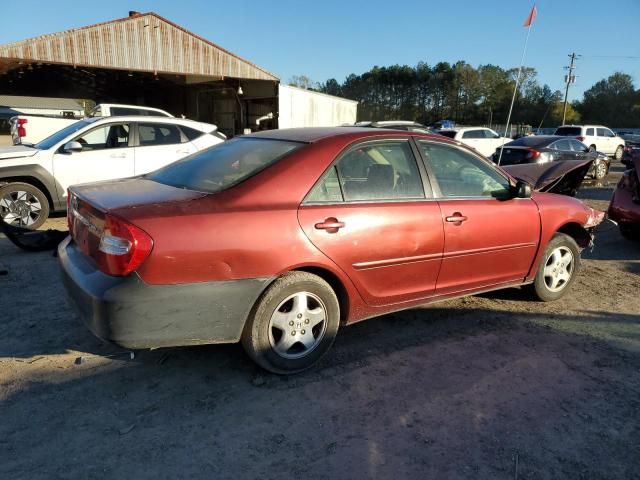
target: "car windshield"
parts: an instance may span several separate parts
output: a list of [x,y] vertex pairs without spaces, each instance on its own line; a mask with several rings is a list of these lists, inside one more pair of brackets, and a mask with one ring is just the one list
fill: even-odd
[[297,142],[258,138],[240,137],[220,144],[192,155],[147,175],[146,178],[164,184],[180,188],[211,193],[219,192],[239,183],[271,165],[287,154],[305,144]]
[[555,131],[555,135],[566,136],[579,136],[581,133],[581,128],[579,127],[560,127]]
[[96,120],[90,119],[84,119],[77,122],[71,124],[48,137],[32,146],[41,150],[46,150],[52,147],[70,135],[92,123],[92,122]]

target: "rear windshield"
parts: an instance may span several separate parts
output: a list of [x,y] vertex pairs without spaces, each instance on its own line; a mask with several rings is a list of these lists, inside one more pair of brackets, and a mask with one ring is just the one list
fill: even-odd
[[211,193],[215,193],[226,189],[250,177],[273,164],[287,154],[305,144],[296,142],[244,137],[239,137],[204,150],[149,174],[145,177],[159,183],[191,190]]
[[440,131],[436,133],[449,138],[453,138],[455,137],[457,132],[455,131]]
[[509,142],[504,145],[513,147],[518,146],[534,147],[543,146],[557,139],[553,137],[541,136],[525,136]]
[[568,136],[577,136],[581,135],[581,128],[579,127],[558,127],[560,128],[556,129],[555,135]]

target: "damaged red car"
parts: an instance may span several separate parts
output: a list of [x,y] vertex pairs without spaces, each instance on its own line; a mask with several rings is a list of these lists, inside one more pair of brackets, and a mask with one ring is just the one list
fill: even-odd
[[426,303],[503,288],[526,286],[536,298],[548,302],[566,295],[579,270],[581,249],[592,244],[592,230],[604,217],[575,198],[534,191],[470,149],[443,137],[412,132],[342,127],[268,131],[239,137],[140,177],[72,187],[69,194],[69,236],[58,248],[66,291],[80,315],[97,336],[127,348],[138,349],[241,341],[249,356],[265,369],[278,373],[294,373],[310,367],[330,348],[340,326]]
[[624,172],[615,190],[608,209],[608,217],[618,224],[621,234],[625,237],[631,240],[640,240],[640,151],[636,151],[629,159],[627,164],[630,168]]

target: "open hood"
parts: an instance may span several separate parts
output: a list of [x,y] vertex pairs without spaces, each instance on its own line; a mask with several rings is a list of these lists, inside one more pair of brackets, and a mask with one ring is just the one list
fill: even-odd
[[517,179],[529,183],[535,191],[546,192],[568,195],[574,195],[582,183],[594,160],[570,160],[568,161],[559,161],[540,164],[523,164],[503,167],[504,170]]

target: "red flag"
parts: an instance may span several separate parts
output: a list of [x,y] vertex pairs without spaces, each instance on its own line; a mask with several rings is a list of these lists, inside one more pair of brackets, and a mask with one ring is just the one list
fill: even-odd
[[535,4],[534,4],[523,26],[526,27],[530,27],[531,25],[534,21],[537,15],[537,9]]

